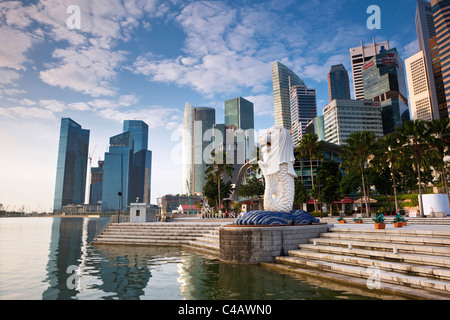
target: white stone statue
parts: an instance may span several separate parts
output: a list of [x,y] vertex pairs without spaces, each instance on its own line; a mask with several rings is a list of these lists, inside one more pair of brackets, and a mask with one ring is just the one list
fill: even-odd
[[274,126],[265,133],[258,137],[258,141],[260,145],[260,155],[263,160],[258,162],[264,176],[265,180],[264,210],[274,212],[291,212],[293,208],[294,195],[295,189],[295,184],[294,180],[297,176],[294,170],[293,165],[295,161],[293,144],[291,135],[288,130],[282,127]]

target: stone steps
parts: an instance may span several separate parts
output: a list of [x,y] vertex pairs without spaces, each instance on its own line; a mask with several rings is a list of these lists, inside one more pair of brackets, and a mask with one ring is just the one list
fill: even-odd
[[299,245],[299,249],[288,251],[288,255],[277,257],[275,263],[263,263],[262,265],[268,268],[284,270],[304,274],[317,273],[330,278],[335,275],[344,282],[364,287],[375,273],[381,290],[400,293],[418,299],[450,299],[450,229],[442,230],[426,230],[418,228],[407,227],[400,229],[390,228],[380,230],[359,226],[351,228],[340,226],[331,228],[328,233],[321,233],[318,238],[310,239],[309,243]]
[[191,242],[197,239],[209,235],[215,236],[209,233],[223,224],[221,223],[119,223],[114,223],[105,228],[101,234],[94,240],[94,244],[134,245],[177,246],[187,245]]
[[207,253],[216,257],[220,257],[220,248],[219,231],[219,227],[218,227],[201,237],[199,237],[192,241],[189,241],[188,245],[184,245],[183,248],[187,248]]

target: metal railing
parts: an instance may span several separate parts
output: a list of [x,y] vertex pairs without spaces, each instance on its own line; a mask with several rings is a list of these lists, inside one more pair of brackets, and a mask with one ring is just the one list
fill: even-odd
[[112,215],[110,221],[110,223],[121,223],[130,222],[130,216],[128,215]]

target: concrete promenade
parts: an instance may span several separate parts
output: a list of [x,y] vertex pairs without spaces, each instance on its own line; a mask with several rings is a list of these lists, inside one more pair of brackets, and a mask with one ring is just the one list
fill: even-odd
[[[387,222],[385,230],[377,230],[369,218],[365,224],[356,224],[348,217],[348,223],[339,224],[333,216],[334,222],[328,224],[328,229],[314,235],[297,246],[275,257],[275,261],[259,263],[262,267],[271,269],[334,282],[387,293],[411,299],[450,300],[450,222],[450,218],[446,218],[445,224],[439,224],[437,220],[423,218],[424,223],[409,223],[404,227],[396,229],[392,223]],[[221,257],[221,230],[234,228],[224,228],[227,224],[231,224],[234,219],[209,219],[187,218],[165,223],[161,222],[147,223],[111,223],[94,242],[94,244],[122,245],[177,246],[191,250],[199,250],[217,259]],[[327,219],[320,222],[332,221]]]

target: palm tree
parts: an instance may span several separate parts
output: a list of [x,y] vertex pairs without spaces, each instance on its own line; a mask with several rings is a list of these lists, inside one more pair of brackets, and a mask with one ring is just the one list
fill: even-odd
[[[318,135],[314,134],[307,134],[302,137],[299,147],[299,153],[300,157],[305,155],[309,156],[310,164],[311,176],[312,186],[312,190],[314,190],[314,176],[313,171],[312,160],[315,159],[319,160],[324,158],[323,154],[321,151],[321,141],[318,140]],[[314,201],[315,212],[317,212],[317,204],[315,198]]]
[[403,127],[399,128],[399,132],[404,140],[404,144],[402,148],[406,156],[412,159],[418,176],[419,192],[419,206],[420,216],[424,217],[423,201],[422,194],[422,187],[421,168],[428,168],[429,159],[426,155],[430,148],[429,142],[430,140],[430,131],[427,129],[426,122],[422,120],[416,120],[412,121],[408,121],[403,124]]
[[300,145],[295,148],[295,154],[298,161],[299,159],[300,167],[300,179],[302,184],[304,183],[303,178],[303,159],[307,157],[307,155],[304,149]]
[[[206,175],[206,179],[217,179],[218,191],[218,210],[221,210],[221,192],[220,188],[221,184],[221,178],[224,173],[230,178],[232,178],[232,172],[234,169],[232,165],[226,163],[226,153],[222,152],[219,152],[216,157],[216,153],[212,152],[211,154],[213,158],[212,162],[206,165],[206,169],[205,173]],[[216,161],[221,158],[222,156],[222,161]]]
[[400,212],[399,211],[397,196],[396,179],[396,173],[401,167],[403,163],[402,158],[403,156],[401,139],[398,133],[392,133],[385,136],[381,139],[377,141],[376,148],[376,154],[373,160],[369,161],[374,167],[377,172],[381,172],[384,164],[388,164],[391,173],[394,193],[394,197],[395,203],[396,213]]
[[342,148],[344,161],[343,161],[342,165],[347,168],[347,171],[356,166],[358,167],[361,175],[362,183],[363,195],[365,203],[366,211],[367,215],[369,215],[368,201],[366,193],[365,179],[364,174],[364,170],[368,163],[369,158],[372,156],[372,152],[374,148],[375,140],[375,136],[373,132],[363,131],[361,132],[355,132],[351,133]]
[[[430,134],[429,138],[431,147],[435,149],[438,152],[435,162],[434,166],[436,170],[440,171],[440,175],[447,195],[449,195],[449,192],[445,167],[445,162],[444,158],[448,155],[450,155],[450,125],[449,118],[442,119],[434,120],[426,124],[428,128]],[[449,205],[450,203],[450,195],[449,197]]]

